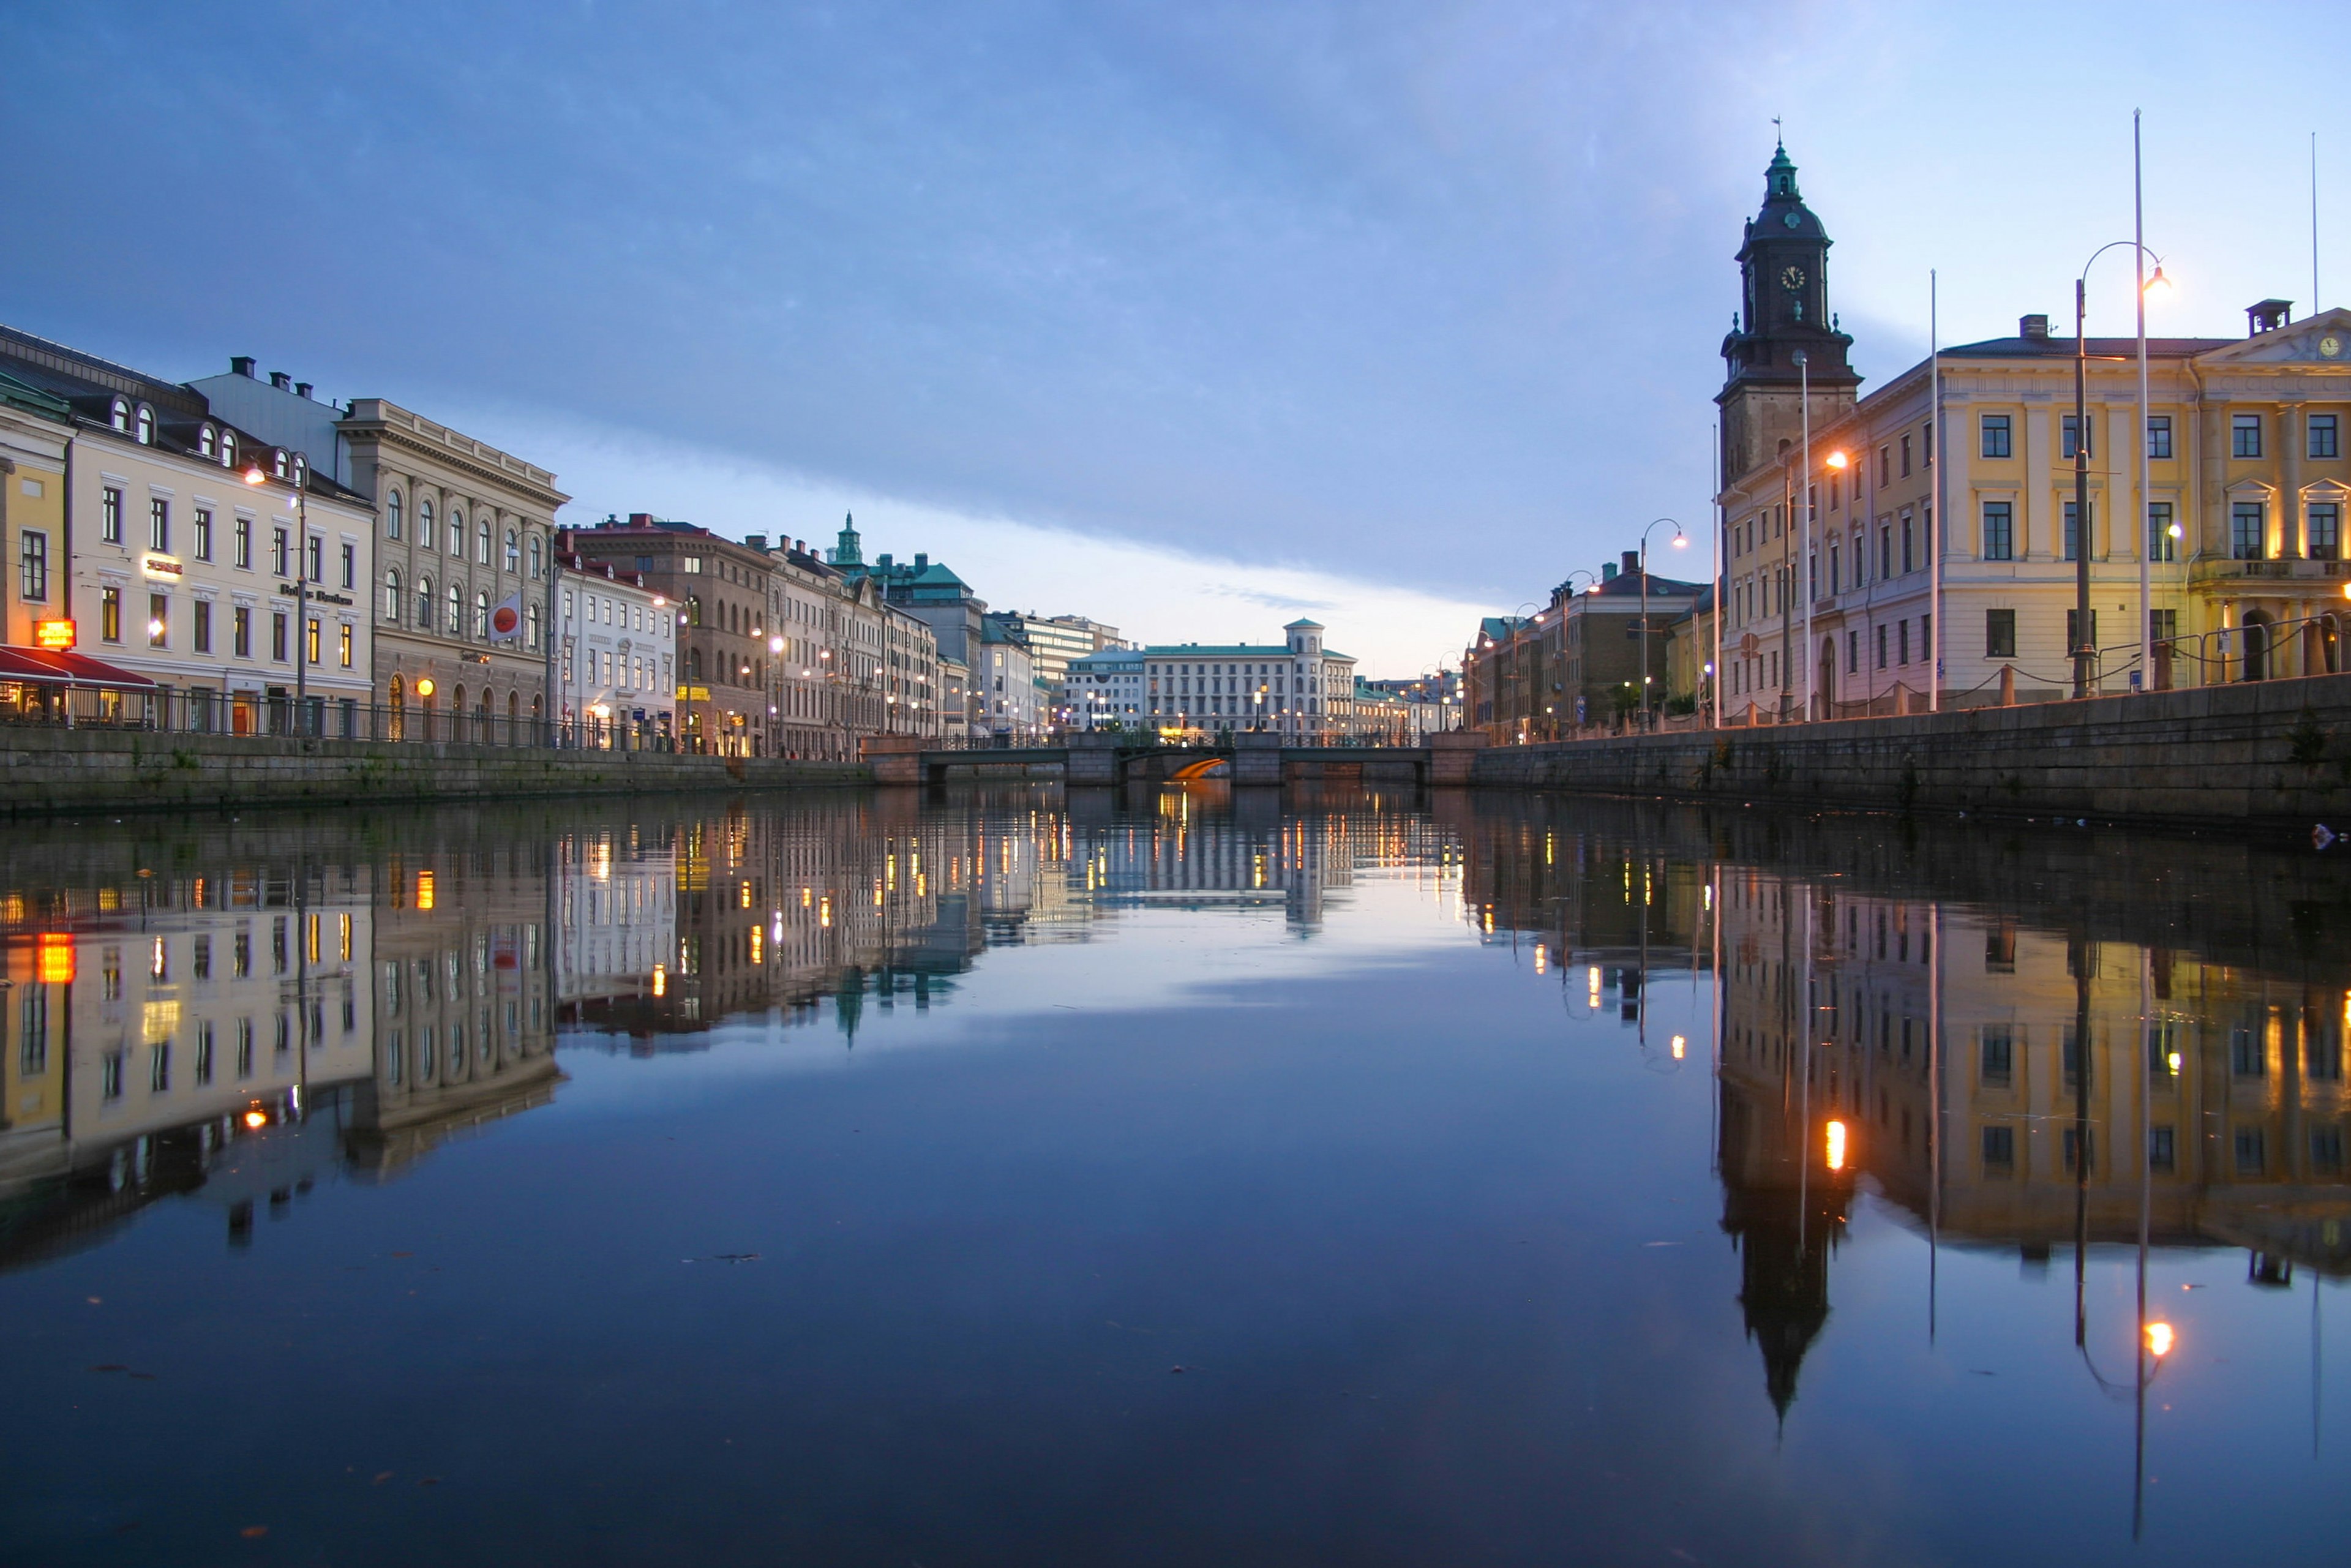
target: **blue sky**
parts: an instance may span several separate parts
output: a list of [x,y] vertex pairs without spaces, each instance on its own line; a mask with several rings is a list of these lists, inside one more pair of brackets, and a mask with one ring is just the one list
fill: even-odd
[[[2351,276],[2351,108],[2302,65],[2340,36],[2340,12],[2321,5],[1254,4],[760,6],[667,5],[15,6],[0,16],[12,250],[0,276],[0,320],[179,377],[250,352],[338,397],[385,394],[559,471],[582,515],[646,509],[740,533],[824,536],[853,505],[870,548],[945,557],[998,606],[1096,614],[1153,639],[1262,636],[1302,609],[1384,674],[1456,655],[1479,611],[1507,611],[1620,549],[1653,517],[1706,525],[1719,345],[1738,297],[1731,260],[1781,115],[1809,198],[1836,236],[1829,288],[1873,382],[1924,353],[1928,268],[1940,269],[1945,340],[2004,334],[2027,309],[2061,314],[2084,256],[2130,229],[2129,110],[2147,111],[2148,237],[2179,280],[2155,328],[2233,336],[2253,298],[2311,296],[2307,136],[2319,132],[2326,275]],[[2126,256],[2093,287],[2094,329],[2127,328]]]

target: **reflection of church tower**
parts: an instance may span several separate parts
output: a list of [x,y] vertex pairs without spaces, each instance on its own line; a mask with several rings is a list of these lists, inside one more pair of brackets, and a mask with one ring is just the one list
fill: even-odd
[[1809,1155],[1811,1139],[1800,1130],[1798,1101],[1783,1101],[1774,1082],[1767,1097],[1759,1082],[1743,1086],[1727,1073],[1721,1090],[1719,1166],[1725,1190],[1722,1228],[1737,1243],[1741,1256],[1740,1303],[1748,1334],[1759,1346],[1764,1364],[1767,1394],[1782,1420],[1794,1398],[1802,1360],[1828,1319],[1828,1260],[1838,1240],[1850,1190],[1849,1176],[1838,1176],[1815,1160],[1810,1172],[1799,1171],[1798,1159]]

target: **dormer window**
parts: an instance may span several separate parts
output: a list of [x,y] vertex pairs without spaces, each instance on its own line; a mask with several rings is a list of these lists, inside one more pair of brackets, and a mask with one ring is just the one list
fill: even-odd
[[303,486],[307,479],[307,458],[303,454],[296,453],[291,459],[291,480],[298,488]]
[[135,438],[141,444],[153,444],[156,434],[156,418],[152,407],[142,403],[137,409],[135,418]]
[[220,438],[220,460],[224,467],[235,468],[236,461],[236,438],[233,432],[222,431]]
[[209,459],[217,456],[218,437],[215,428],[207,423],[199,430],[198,451],[200,455]]
[[127,401],[118,397],[112,401],[110,412],[110,423],[117,432],[129,433],[131,426],[131,409]]
[[288,454],[283,449],[273,449],[273,476],[280,479],[284,479],[289,476],[289,467]]

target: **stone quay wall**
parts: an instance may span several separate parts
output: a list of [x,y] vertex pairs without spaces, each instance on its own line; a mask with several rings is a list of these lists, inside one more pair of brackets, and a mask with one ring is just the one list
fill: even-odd
[[350,804],[757,789],[871,782],[872,771],[862,764],[727,758],[641,751],[562,750],[447,743],[397,743],[308,738],[208,736],[98,728],[0,727],[0,814],[19,817],[105,810],[230,810],[273,803]]
[[1476,785],[1713,800],[1792,806],[1977,811],[2213,826],[2351,830],[2351,674],[2000,708],[1492,747],[1478,754],[1471,776]]

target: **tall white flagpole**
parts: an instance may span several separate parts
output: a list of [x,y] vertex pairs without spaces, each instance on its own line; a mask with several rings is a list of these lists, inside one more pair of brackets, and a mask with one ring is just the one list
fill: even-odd
[[2147,431],[2148,421],[2148,380],[2146,311],[2147,290],[2140,141],[2140,111],[2134,110],[2134,173],[2136,315],[2137,395],[2137,479],[2136,502],[2139,518],[2138,571],[2141,690],[2154,689],[2150,555],[2155,543],[2149,532],[2148,490],[2150,476]]
[[1929,604],[1932,619],[1927,653],[1928,663],[1928,712],[1938,712],[1943,667],[1942,650],[1946,637],[1945,608],[1942,602],[1942,568],[1944,543],[1949,525],[1944,477],[1947,455],[1939,379],[1938,276],[1930,268],[1930,426],[1934,470],[1933,500],[1934,515],[1928,528],[1930,579]]

